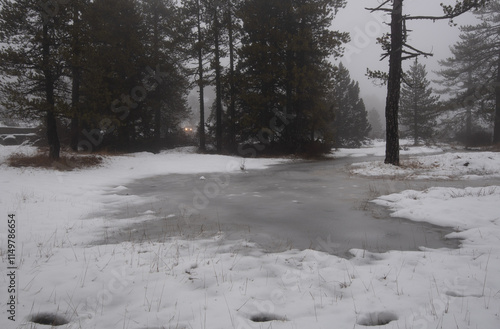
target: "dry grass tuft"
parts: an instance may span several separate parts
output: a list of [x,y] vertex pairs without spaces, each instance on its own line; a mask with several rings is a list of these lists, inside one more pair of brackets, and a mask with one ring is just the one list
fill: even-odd
[[496,143],[498,144],[494,144],[491,149],[492,152],[500,152],[500,143]]
[[29,155],[18,153],[13,154],[6,160],[9,166],[17,168],[37,168],[56,169],[62,171],[70,171],[76,169],[92,168],[100,166],[103,162],[104,158],[97,155],[79,155],[63,154],[58,161],[50,159],[47,152],[38,152],[37,154]]
[[421,170],[426,170],[433,169],[439,167],[439,164],[434,164],[426,165],[417,160],[413,159],[410,159],[406,160],[402,160],[400,163],[400,167],[404,169]]

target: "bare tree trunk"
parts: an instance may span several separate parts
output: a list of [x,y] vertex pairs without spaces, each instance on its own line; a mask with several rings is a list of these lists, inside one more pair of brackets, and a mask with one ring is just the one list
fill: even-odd
[[198,45],[198,53],[199,75],[199,98],[200,112],[199,135],[199,148],[202,152],[206,150],[205,126],[204,105],[204,86],[203,63],[202,44],[201,21],[201,11],[200,0],[197,0],[197,23]]
[[55,160],[59,160],[60,156],[60,143],[57,131],[57,122],[53,111],[48,111],[46,116],[47,134],[48,141],[49,145],[49,158]]
[[[466,110],[466,142],[465,140],[466,147],[468,147],[472,146],[472,112],[474,104],[473,97],[469,95],[470,98],[471,99],[465,102]],[[468,84],[469,88],[467,94],[470,95],[474,95],[474,89],[473,85],[474,85],[472,77],[472,72],[473,71],[469,70],[468,75]]]
[[221,76],[220,53],[220,33],[218,13],[218,8],[216,8],[214,15],[214,30],[215,60],[215,72],[216,94],[216,136],[217,152],[220,153],[222,152],[222,95]]
[[414,95],[413,98],[413,122],[414,128],[413,126],[414,134],[414,146],[417,146],[419,142],[418,135],[418,111],[418,103],[416,95]]
[[472,105],[467,105],[466,114],[466,147],[471,147],[472,145]]
[[230,73],[230,106],[229,110],[230,118],[230,124],[229,128],[230,132],[229,141],[229,147],[231,152],[236,152],[237,147],[236,144],[236,124],[235,101],[235,94],[234,67],[234,44],[233,27],[232,14],[231,1],[229,0],[228,3],[228,24],[229,46]]
[[72,110],[73,112],[70,124],[70,132],[71,136],[70,145],[71,149],[76,152],[78,151],[78,147],[80,134],[80,111],[79,100],[80,78],[79,69],[73,67],[72,79],[73,77],[72,86]]
[[402,67],[403,27],[403,19],[402,14],[403,0],[393,0],[393,9],[391,15],[391,50],[389,62],[389,68],[388,87],[385,112],[386,116],[386,152],[385,163],[399,166],[399,137],[398,116]]
[[71,98],[72,112],[72,117],[70,125],[71,136],[70,145],[71,149],[76,152],[78,151],[78,146],[80,134],[80,90],[81,78],[80,55],[81,57],[80,41],[78,36],[80,32],[78,31],[79,25],[79,13],[78,6],[75,5],[73,13],[73,19],[72,52],[72,92]]
[[[154,133],[155,147],[159,152],[161,141],[161,129],[162,119],[161,102],[156,98],[153,103],[154,109]],[[159,38],[160,40],[159,31],[159,15],[157,11],[154,12],[153,33],[153,60],[156,66],[160,63],[159,56]],[[156,89],[154,92],[157,93]]]
[[496,100],[495,111],[494,132],[493,140],[493,144],[500,143],[500,55],[499,55],[497,67],[497,75],[495,85],[495,96]]
[[45,88],[47,107],[46,121],[47,137],[49,148],[49,157],[54,160],[58,160],[60,157],[60,143],[57,131],[57,123],[54,112],[55,112],[54,77],[50,67],[50,42],[48,29],[48,25],[44,23],[43,30],[42,52],[43,56],[43,69],[45,81]]

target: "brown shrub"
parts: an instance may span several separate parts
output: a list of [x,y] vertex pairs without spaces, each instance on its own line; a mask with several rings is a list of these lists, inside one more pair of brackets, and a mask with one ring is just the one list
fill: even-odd
[[54,169],[62,171],[69,171],[76,169],[90,168],[100,166],[103,162],[103,157],[95,155],[81,155],[63,154],[59,160],[55,161],[49,158],[48,153],[44,152],[38,152],[37,154],[29,155],[18,153],[12,154],[7,160],[8,165],[12,167],[20,168],[24,167]]
[[496,152],[500,152],[500,143],[496,143],[498,144],[494,144],[491,149],[491,151]]

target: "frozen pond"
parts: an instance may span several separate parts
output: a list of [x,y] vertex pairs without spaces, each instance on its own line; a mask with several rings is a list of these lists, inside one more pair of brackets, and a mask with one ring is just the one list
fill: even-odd
[[145,196],[149,202],[117,207],[110,206],[106,216],[112,227],[114,220],[151,215],[139,224],[129,225],[117,231],[106,232],[98,243],[115,243],[123,241],[159,240],[180,235],[186,237],[209,236],[222,230],[228,239],[246,239],[259,245],[269,251],[279,251],[291,248],[303,249],[308,248],[324,251],[344,257],[350,248],[361,248],[378,252],[390,250],[416,250],[421,246],[436,248],[444,247],[453,248],[458,246],[459,241],[444,238],[452,229],[390,217],[388,211],[368,202],[377,196],[409,189],[419,190],[432,186],[450,186],[461,187],[485,184],[481,182],[442,181],[438,183],[427,181],[404,181],[375,179],[349,176],[346,166],[351,162],[369,160],[357,158],[319,161],[303,161],[273,166],[268,169],[234,173],[157,176],[132,182],[119,194]]

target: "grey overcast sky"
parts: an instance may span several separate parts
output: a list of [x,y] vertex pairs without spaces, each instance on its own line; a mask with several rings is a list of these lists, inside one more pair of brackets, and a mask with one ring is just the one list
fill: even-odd
[[[380,62],[381,47],[376,42],[376,38],[389,31],[389,27],[383,22],[389,22],[390,17],[382,12],[371,13],[363,8],[368,7],[372,8],[378,6],[381,0],[348,0],[346,8],[340,10],[333,23],[333,29],[351,33],[351,42],[346,47],[345,56],[339,60],[349,69],[352,78],[360,83],[361,95],[365,101],[368,111],[374,107],[382,113],[385,105],[386,87],[375,87],[365,76],[367,68],[388,71],[388,58]],[[450,26],[447,20],[433,22],[429,21],[409,21],[407,27],[412,31],[409,36],[409,43],[416,48],[426,52],[432,52],[434,56],[420,59],[421,63],[425,64],[429,73],[428,77],[431,81],[437,77],[431,72],[439,69],[438,61],[451,55],[449,48],[458,40],[459,28]],[[420,15],[442,15],[441,3],[454,4],[456,0],[404,0],[403,14]],[[475,22],[474,17],[470,12],[454,20],[459,25],[471,24]],[[409,67],[410,61],[403,63],[404,68]]]

